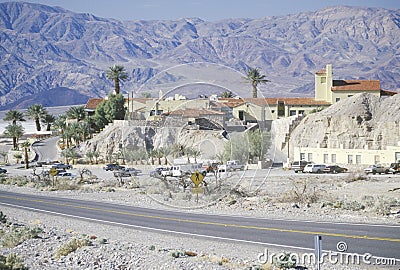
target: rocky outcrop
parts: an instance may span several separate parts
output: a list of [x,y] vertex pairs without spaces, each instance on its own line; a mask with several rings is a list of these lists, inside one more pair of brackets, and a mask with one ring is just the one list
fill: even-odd
[[379,97],[366,93],[362,93],[339,102],[320,112],[311,114],[306,117],[302,121],[291,134],[290,145],[292,146],[312,147],[331,148],[345,148],[354,149],[367,147],[370,149],[382,149],[386,146],[397,146],[400,140],[400,95],[398,94],[391,97]]
[[83,156],[89,151],[98,151],[104,157],[117,153],[123,150],[135,151],[140,149],[150,151],[151,149],[166,148],[174,144],[178,144],[187,147],[192,147],[201,150],[203,158],[215,158],[215,155],[223,151],[225,139],[221,131],[217,131],[190,129],[186,126],[165,126],[135,125],[130,121],[119,120],[107,126],[102,132],[98,134],[92,139],[81,145],[79,149]]

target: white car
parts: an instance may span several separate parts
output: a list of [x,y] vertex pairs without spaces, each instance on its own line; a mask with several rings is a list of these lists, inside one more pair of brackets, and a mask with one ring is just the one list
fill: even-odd
[[322,173],[326,166],[325,164],[308,164],[304,167],[303,172],[306,173]]

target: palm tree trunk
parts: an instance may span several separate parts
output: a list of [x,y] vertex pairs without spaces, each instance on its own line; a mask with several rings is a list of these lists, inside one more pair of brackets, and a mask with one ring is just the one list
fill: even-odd
[[17,149],[17,145],[18,147],[17,142],[17,137],[13,137],[13,148],[16,149]]
[[24,147],[24,165],[25,169],[28,169],[29,167],[29,163],[28,154],[27,147]]
[[253,98],[257,98],[257,89],[256,85],[253,84],[252,87],[252,96]]
[[116,96],[117,95],[120,93],[120,89],[119,80],[118,78],[114,78],[115,92]]
[[41,119],[37,118],[35,119],[36,129],[37,131],[41,131],[41,127],[40,122],[39,120]]

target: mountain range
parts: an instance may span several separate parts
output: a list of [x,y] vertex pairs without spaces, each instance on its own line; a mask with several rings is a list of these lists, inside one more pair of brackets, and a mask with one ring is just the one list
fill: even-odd
[[[124,65],[130,78],[120,87],[124,94],[133,92],[138,97],[145,91],[157,97],[159,90],[167,91],[178,86],[201,82],[212,86],[217,85],[243,96],[251,94],[251,86],[243,83],[243,74],[249,67],[258,67],[271,82],[260,86],[260,92],[265,96],[312,96],[314,89],[314,73],[329,63],[333,64],[334,79],[379,79],[383,90],[400,91],[400,52],[400,10],[339,6],[326,8],[318,11],[255,19],[229,19],[213,22],[204,21],[197,18],[183,18],[178,20],[128,21],[100,18],[90,14],[75,13],[62,8],[23,2],[6,2],[0,4],[0,109],[22,108],[34,103],[45,103],[51,106],[85,103],[89,97],[103,97],[113,91],[113,82],[105,77],[105,70],[115,64]],[[195,94],[202,93],[200,88]]]

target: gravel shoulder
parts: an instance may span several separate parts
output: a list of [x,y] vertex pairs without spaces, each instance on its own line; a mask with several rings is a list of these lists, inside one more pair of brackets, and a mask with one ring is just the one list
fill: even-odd
[[[123,186],[116,185],[116,179],[102,171],[101,166],[91,166],[91,170],[99,175],[99,183],[83,185],[79,190],[65,190],[49,191],[45,189],[39,190],[28,186],[20,187],[9,185],[0,185],[2,190],[33,194],[91,200],[144,207],[200,213],[287,219],[361,223],[398,224],[400,220],[396,204],[399,200],[399,191],[394,189],[400,187],[400,177],[391,175],[368,177],[362,180],[354,180],[354,175],[333,176],[317,175],[295,175],[289,172],[274,171],[264,182],[264,177],[245,178],[235,190],[225,193],[223,198],[216,196],[208,207],[196,208],[195,198],[190,192],[177,191],[173,188],[166,191],[159,179],[153,179],[147,176],[150,168],[143,166],[144,173],[137,178],[127,179]],[[44,232],[41,238],[28,240],[14,248],[1,248],[3,254],[14,252],[21,256],[29,269],[258,269],[271,269],[268,265],[260,265],[257,260],[258,255],[267,248],[269,252],[282,252],[280,248],[264,247],[260,245],[206,239],[149,231],[144,232],[131,228],[95,223],[87,221],[12,208],[1,205],[1,211],[14,221],[28,226],[40,226]],[[92,246],[83,247],[66,256],[56,259],[53,254],[66,242],[84,235],[92,237]],[[316,202],[293,200],[293,190],[303,190],[306,181],[306,190],[301,195],[306,198],[316,192],[320,195]],[[249,191],[249,181],[261,181],[263,188],[254,196]],[[326,269],[367,269],[367,266],[344,266],[326,265]],[[377,212],[376,208],[380,205],[388,212],[384,214]],[[355,202],[369,206],[361,210]],[[185,251],[197,255],[192,257],[185,255]],[[200,196],[200,203],[210,202]],[[106,244],[101,244],[101,239],[107,239]]]

